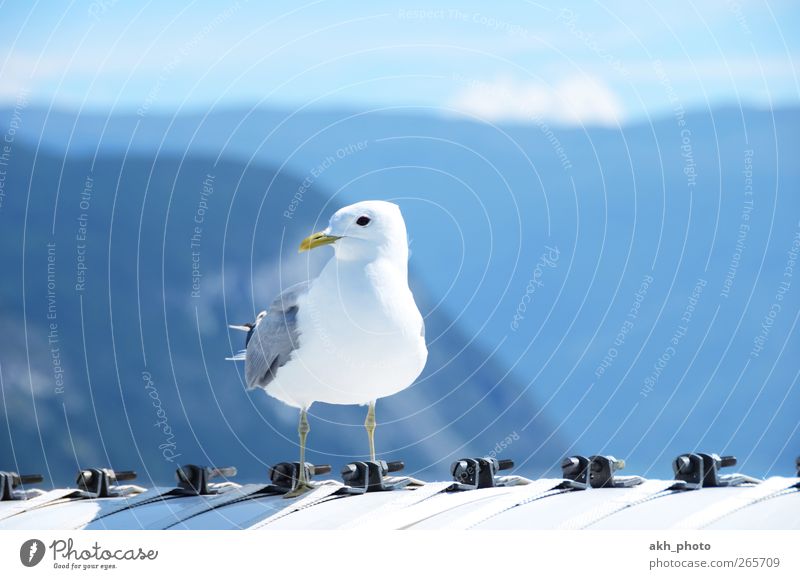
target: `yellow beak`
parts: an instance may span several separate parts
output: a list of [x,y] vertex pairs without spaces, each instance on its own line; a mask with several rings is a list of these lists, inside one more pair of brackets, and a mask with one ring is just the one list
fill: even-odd
[[302,241],[299,247],[299,252],[302,252],[310,250],[320,246],[331,244],[341,238],[337,236],[328,235],[323,232],[317,232],[306,238]]

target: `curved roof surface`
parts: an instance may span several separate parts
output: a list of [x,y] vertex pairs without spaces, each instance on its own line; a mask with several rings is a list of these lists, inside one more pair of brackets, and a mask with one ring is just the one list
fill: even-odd
[[[111,486],[100,493],[75,488],[57,489],[26,499],[19,495],[0,502],[0,529],[415,529],[656,529],[679,528],[736,529],[800,529],[800,477],[773,477],[762,482],[737,479],[728,486],[696,487],[673,480],[646,480],[635,477],[620,477],[611,488],[593,488],[570,479],[549,479],[529,480],[518,477],[497,477],[485,488],[472,488],[449,481],[422,483],[404,478],[386,476],[384,482],[398,485],[398,489],[368,493],[334,480],[318,480],[316,489],[296,499],[285,499],[279,487],[264,484],[204,483],[203,491],[212,494],[188,495],[185,486],[145,489],[133,486]],[[124,495],[99,498],[99,494]]]

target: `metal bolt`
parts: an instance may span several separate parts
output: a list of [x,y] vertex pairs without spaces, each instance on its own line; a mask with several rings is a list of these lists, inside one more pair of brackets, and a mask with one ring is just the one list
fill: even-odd
[[237,473],[236,467],[211,467],[206,469],[206,475],[208,479],[218,477],[223,477],[227,478],[235,476]]
[[20,484],[32,484],[39,483],[43,481],[43,476],[40,474],[29,474],[25,475],[19,475]]
[[118,481],[135,480],[138,474],[134,471],[112,471],[110,477]]
[[579,460],[574,457],[567,457],[562,460],[561,467],[564,474],[575,474],[579,466]]
[[734,456],[721,456],[720,459],[720,467],[726,467],[735,466],[737,463],[737,458]]
[[675,469],[677,473],[685,474],[689,472],[691,466],[691,462],[688,456],[682,455],[675,459]]
[[387,462],[387,471],[390,472],[395,472],[403,470],[405,465],[403,461],[394,461],[390,462]]
[[189,482],[189,475],[187,471],[186,470],[187,467],[179,467],[176,472],[179,481],[185,482]]
[[514,467],[514,463],[513,460],[509,459],[503,459],[498,461],[498,470],[506,470],[510,469]]
[[272,467],[271,471],[273,475],[286,476],[291,476],[293,471],[293,465],[284,462],[279,464]]
[[88,470],[84,470],[79,473],[76,483],[80,486],[85,488],[89,486],[94,478],[92,471]]

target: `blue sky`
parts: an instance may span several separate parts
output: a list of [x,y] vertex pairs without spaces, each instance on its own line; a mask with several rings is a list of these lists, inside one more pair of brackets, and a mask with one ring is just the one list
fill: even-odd
[[38,105],[121,111],[200,111],[242,105],[273,107],[431,107],[444,114],[461,113],[486,119],[523,121],[540,118],[559,123],[614,123],[662,115],[679,105],[688,109],[722,105],[783,106],[796,103],[800,94],[795,58],[800,52],[800,4],[792,1],[724,0],[657,2],[569,2],[550,5],[531,2],[371,3],[319,1],[305,2],[206,2],[182,3],[99,0],[64,3],[3,2],[0,7],[0,103],[14,103],[21,93]]

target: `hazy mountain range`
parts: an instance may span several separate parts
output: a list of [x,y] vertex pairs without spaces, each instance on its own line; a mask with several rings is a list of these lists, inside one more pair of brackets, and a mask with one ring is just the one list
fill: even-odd
[[[274,178],[276,187],[292,190],[301,182],[264,167],[198,157],[182,163],[177,157],[113,156],[58,158],[44,153],[35,158],[26,146],[16,146],[7,181],[7,196],[0,215],[4,234],[2,257],[5,271],[2,286],[2,326],[9,338],[2,348],[3,400],[9,427],[1,445],[4,468],[49,473],[64,485],[80,465],[104,464],[147,471],[155,480],[168,482],[177,463],[236,464],[243,479],[266,479],[266,464],[296,459],[296,412],[260,392],[245,393],[239,366],[223,359],[243,346],[244,334],[226,329],[228,323],[252,320],[254,306],[265,307],[281,287],[315,273],[329,254],[324,250],[300,261],[296,248],[327,200],[311,192],[288,223],[282,215],[282,202],[266,204],[259,215],[263,186]],[[497,359],[454,326],[415,274],[411,280],[426,320],[431,352],[426,372],[415,387],[379,405],[378,446],[385,458],[404,458],[412,470],[434,470],[444,477],[455,455],[486,454],[533,416],[536,404],[509,404],[525,388]],[[338,465],[365,454],[364,408],[316,406],[313,410],[310,460]],[[565,444],[553,437],[535,457],[540,467],[557,459]],[[552,431],[543,416],[526,430],[529,442],[541,443]],[[239,187],[234,204],[225,207]]]
[[[420,110],[297,112],[231,110],[211,113],[102,115],[32,109],[17,111],[0,215],[3,237],[2,324],[6,337],[0,358],[10,438],[0,437],[5,469],[13,449],[22,470],[44,470],[45,455],[53,476],[66,477],[79,461],[145,467],[162,480],[173,467],[163,451],[173,449],[189,462],[237,463],[246,478],[263,478],[264,464],[294,457],[295,412],[260,394],[245,394],[237,368],[221,359],[240,346],[241,337],[224,329],[265,306],[279,288],[314,274],[328,255],[296,256],[296,244],[348,201],[367,198],[395,199],[410,226],[412,285],[427,319],[431,358],[421,383],[379,406],[379,446],[386,456],[406,458],[412,470],[427,470],[441,477],[456,456],[487,453],[513,434],[519,437],[504,451],[532,475],[549,469],[563,453],[611,453],[627,458],[631,471],[668,477],[671,456],[692,448],[737,454],[751,474],[787,473],[800,447],[797,322],[800,290],[793,276],[800,223],[799,109],[686,112],[620,128],[561,129],[541,122],[499,128],[462,119],[433,117]],[[362,409],[318,406],[311,426],[311,460],[336,462],[365,451]],[[55,307],[64,393],[57,393],[47,308]],[[54,297],[48,295],[48,249],[55,263]],[[157,416],[160,407],[174,435],[166,436]]]

